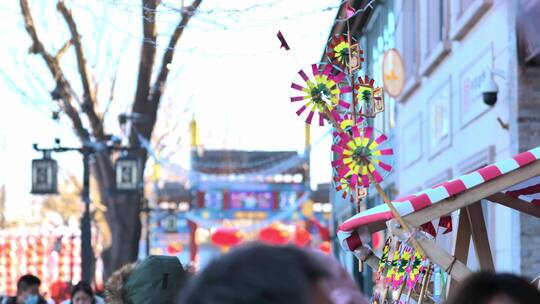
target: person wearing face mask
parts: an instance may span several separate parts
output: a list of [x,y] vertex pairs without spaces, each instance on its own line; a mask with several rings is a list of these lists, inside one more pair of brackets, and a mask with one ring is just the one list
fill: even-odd
[[103,299],[95,295],[90,284],[83,281],[78,282],[72,289],[71,294],[71,299],[63,301],[61,304],[105,304]]
[[41,282],[39,278],[31,274],[27,274],[20,277],[17,283],[17,295],[13,297],[6,298],[0,303],[5,304],[47,304],[47,302],[44,298],[39,295],[39,289]]

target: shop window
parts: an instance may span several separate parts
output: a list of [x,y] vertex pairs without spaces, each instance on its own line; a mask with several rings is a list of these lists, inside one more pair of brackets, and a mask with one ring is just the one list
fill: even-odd
[[420,15],[420,23],[422,42],[421,40],[422,49],[421,53],[422,57],[420,71],[421,74],[429,74],[445,56],[449,52],[451,45],[447,38],[448,20],[449,5],[448,5],[447,1],[439,0],[433,0],[431,1],[421,2]]
[[453,39],[459,40],[463,38],[488,9],[492,6],[492,0],[452,0],[451,3],[452,20],[451,24],[450,37]]

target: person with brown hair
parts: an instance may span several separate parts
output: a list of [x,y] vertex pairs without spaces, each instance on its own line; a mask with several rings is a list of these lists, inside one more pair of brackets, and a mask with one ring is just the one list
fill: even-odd
[[536,304],[540,303],[540,291],[524,279],[512,274],[499,274],[487,272],[480,272],[473,275],[463,282],[455,293],[451,294],[447,304]]

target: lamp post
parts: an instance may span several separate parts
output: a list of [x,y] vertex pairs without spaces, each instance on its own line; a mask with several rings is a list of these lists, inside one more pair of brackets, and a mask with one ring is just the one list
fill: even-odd
[[[37,144],[32,145],[35,150],[43,153],[43,159],[36,159],[32,161],[32,194],[57,194],[57,162],[51,158],[52,152],[63,152],[76,151],[82,154],[83,158],[83,186],[81,198],[85,206],[83,214],[81,218],[81,248],[82,270],[82,279],[87,282],[92,282],[94,275],[94,256],[91,242],[90,187],[90,156],[98,151],[97,147],[85,143],[82,147],[64,147],[60,146],[60,141],[56,139],[56,147],[47,149],[39,148]],[[120,157],[115,165],[116,179],[116,186],[118,191],[141,191],[142,181],[142,170],[140,170],[140,161],[134,156]],[[105,149],[109,151],[120,151],[124,152],[138,150],[142,148],[136,147],[120,147],[116,145],[104,145],[102,150]]]

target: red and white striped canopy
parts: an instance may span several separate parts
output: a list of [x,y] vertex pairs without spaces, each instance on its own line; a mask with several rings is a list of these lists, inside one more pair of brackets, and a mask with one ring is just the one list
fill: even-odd
[[[392,203],[402,217],[419,210],[438,203],[448,198],[480,185],[481,184],[509,173],[532,163],[540,159],[540,147],[524,152],[513,157],[488,166],[419,192],[413,195],[406,196],[395,200]],[[394,217],[386,204],[383,204],[367,210],[353,216],[341,224],[338,229],[338,236],[340,243],[344,250],[348,251],[352,251],[363,245],[358,230],[371,225],[382,224]],[[535,205],[540,207],[540,177],[537,176],[517,184],[503,191],[507,195]]]

